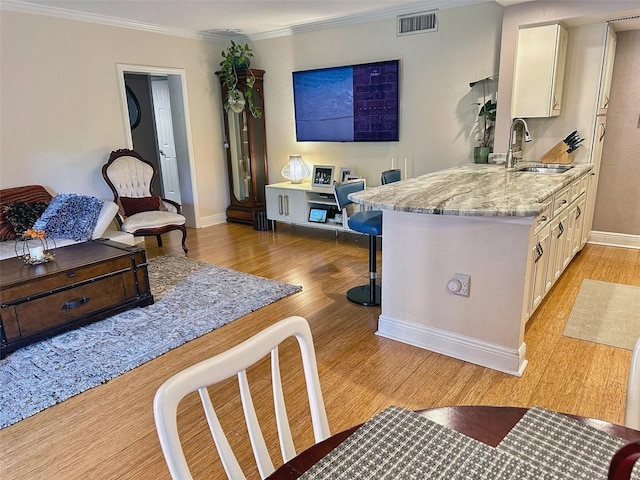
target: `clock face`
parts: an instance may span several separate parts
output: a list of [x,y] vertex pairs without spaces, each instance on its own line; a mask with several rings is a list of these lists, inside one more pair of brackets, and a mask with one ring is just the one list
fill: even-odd
[[130,125],[131,129],[136,128],[140,122],[141,116],[139,103],[135,95],[131,89],[126,85],[126,94],[128,109]]
[[246,102],[244,95],[241,91],[237,90],[235,96],[230,96],[228,100],[229,107],[233,112],[237,113],[241,113],[244,109]]

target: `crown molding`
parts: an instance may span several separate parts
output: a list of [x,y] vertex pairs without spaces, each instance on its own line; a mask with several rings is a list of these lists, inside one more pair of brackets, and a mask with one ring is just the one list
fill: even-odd
[[83,12],[56,7],[40,5],[13,0],[0,0],[0,10],[5,10],[87,22],[110,26],[134,29],[149,32],[195,39],[210,39],[217,40],[242,39],[259,40],[327,29],[352,24],[357,24],[384,19],[406,14],[437,9],[449,9],[469,5],[491,2],[494,0],[425,0],[410,4],[377,11],[308,23],[300,24],[289,27],[252,34],[236,34],[229,32],[219,34],[212,30],[200,31],[150,24],[126,19]]
[[228,40],[229,37],[218,35],[208,32],[202,32],[186,29],[156,25],[115,17],[101,15],[49,6],[45,6],[12,0],[0,0],[0,10],[5,10],[23,13],[40,15],[105,25],[132,29],[155,33],[195,39],[209,38],[223,40]]
[[352,24],[359,24],[368,22],[393,18],[399,15],[417,13],[439,9],[447,9],[476,4],[493,2],[495,0],[424,0],[412,4],[404,5],[376,11],[314,22],[310,22],[285,28],[247,35],[250,40],[259,40],[322,30]]

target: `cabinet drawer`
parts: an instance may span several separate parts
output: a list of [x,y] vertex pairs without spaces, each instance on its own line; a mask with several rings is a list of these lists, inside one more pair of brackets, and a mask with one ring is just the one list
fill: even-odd
[[552,202],[553,198],[548,198],[544,203],[544,210],[540,213],[536,219],[535,224],[535,233],[541,230],[544,226],[548,224],[551,219]]
[[553,200],[553,216],[555,217],[560,213],[566,208],[567,208],[570,201],[571,190],[571,186],[567,186],[562,190],[555,194]]
[[81,267],[72,270],[62,271],[57,274],[34,279],[24,283],[18,284],[0,291],[0,302],[4,304],[10,302],[66,287],[116,272],[121,271],[125,272],[131,270],[131,259],[127,256],[108,261]]
[[125,301],[126,297],[125,288],[122,275],[117,275],[61,292],[1,309],[0,313],[7,341],[11,341],[16,338],[31,335],[74,320]]
[[577,195],[576,194],[576,198],[580,196],[582,193],[586,193],[588,188],[589,182],[589,175],[585,175],[579,179],[579,191]]

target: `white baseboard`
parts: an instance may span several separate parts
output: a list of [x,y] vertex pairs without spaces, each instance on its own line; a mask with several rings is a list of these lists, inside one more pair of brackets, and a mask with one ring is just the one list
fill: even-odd
[[520,377],[523,373],[528,363],[525,358],[526,344],[522,343],[519,349],[515,350],[499,345],[486,342],[473,338],[410,322],[394,319],[381,315],[379,319],[377,335],[472,363]]
[[640,249],[640,235],[635,235],[618,233],[595,231],[591,231],[589,236],[588,243],[619,247],[636,249]]
[[198,224],[198,228],[202,228],[218,224],[225,223],[226,221],[226,215],[227,214],[223,213],[218,214],[200,218]]

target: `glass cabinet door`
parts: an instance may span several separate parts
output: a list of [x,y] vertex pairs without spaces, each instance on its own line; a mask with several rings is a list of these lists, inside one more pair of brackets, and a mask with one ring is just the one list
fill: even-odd
[[[253,117],[245,97],[245,103],[233,104],[224,114],[225,142],[229,181],[230,205],[227,209],[227,220],[242,223],[253,224],[256,229],[269,229],[266,219],[265,186],[268,182],[267,154],[264,115],[263,86],[262,80],[264,72],[260,70],[251,69],[255,80],[253,88],[253,102],[262,112],[261,118]],[[238,88],[246,97],[246,72],[238,72]],[[221,91],[223,103],[227,93],[226,86],[221,83]]]
[[228,144],[229,153],[232,194],[238,202],[244,202],[251,198],[252,181],[251,161],[249,143],[249,138],[247,120],[247,113],[244,109],[239,114],[229,109],[227,113],[227,119],[229,131]]

